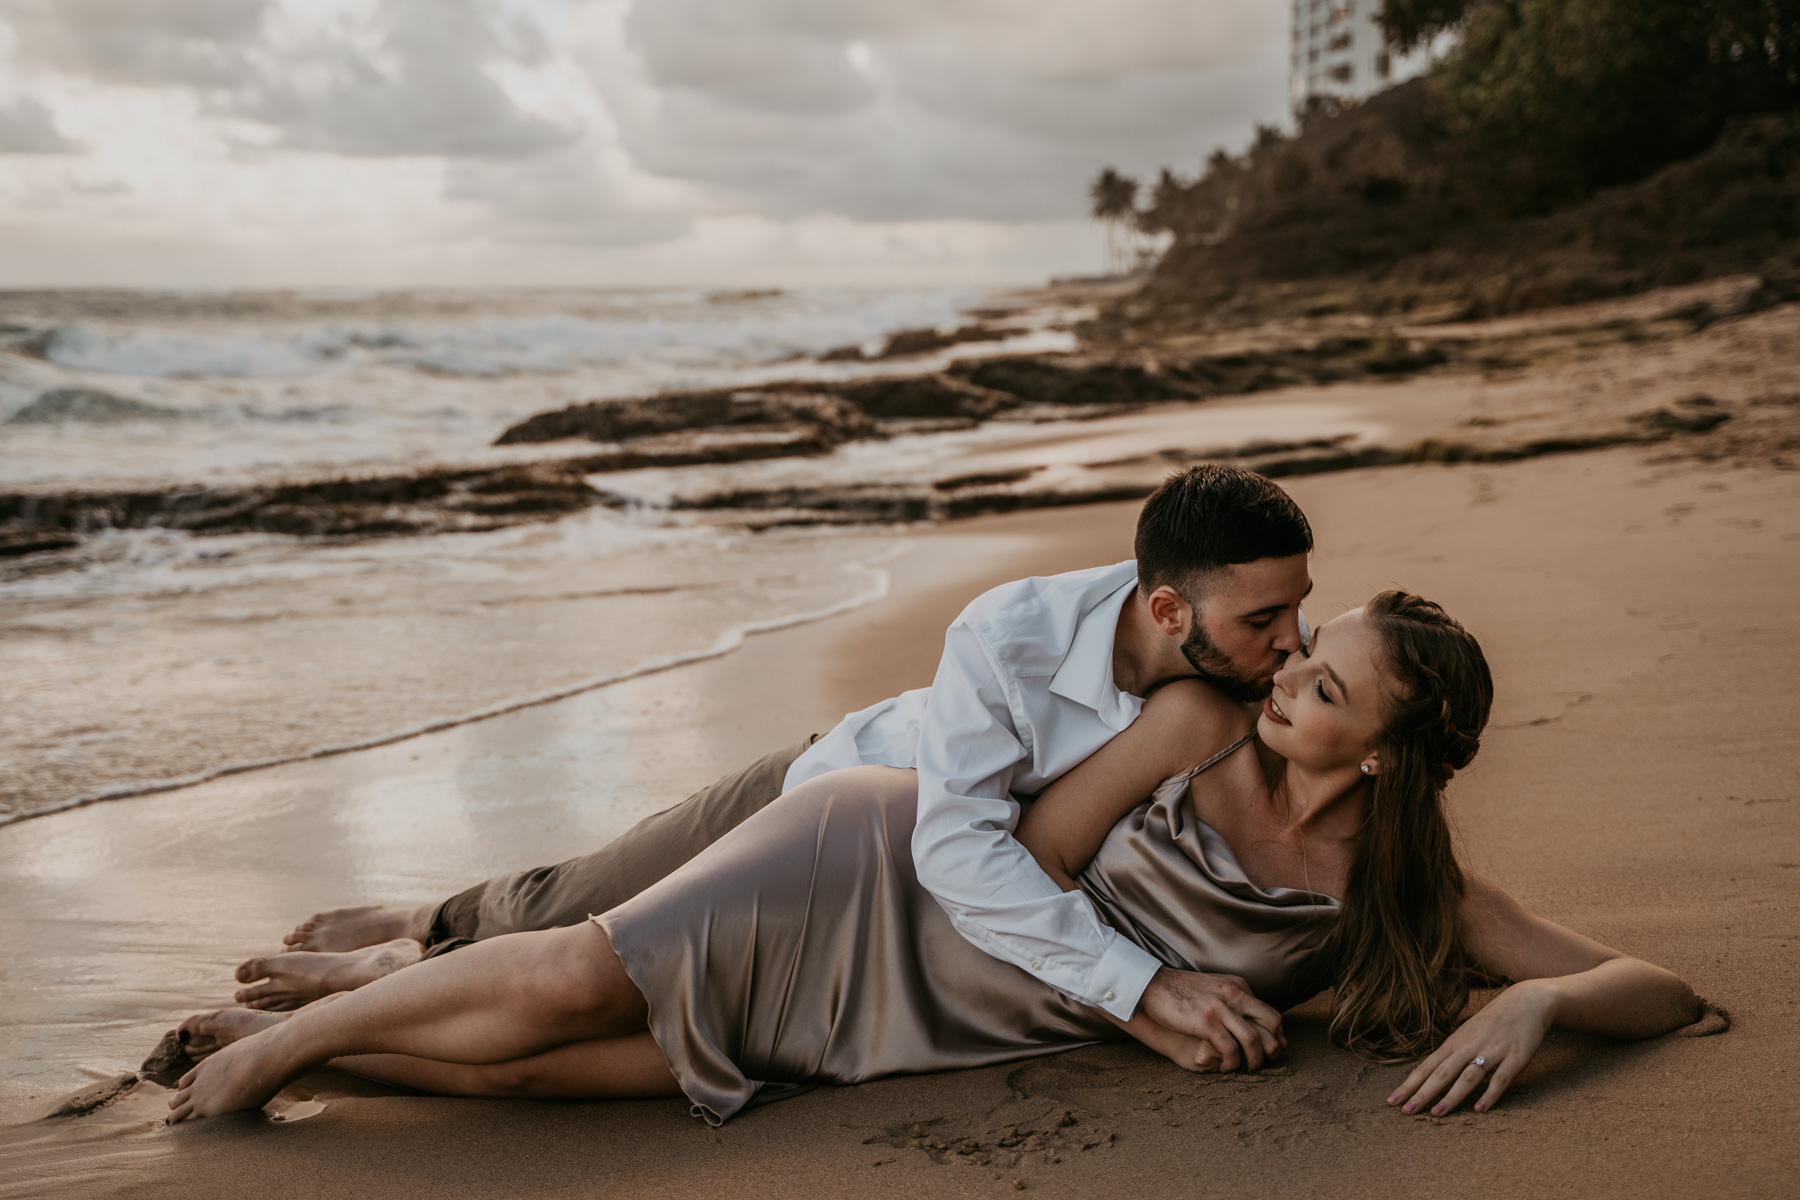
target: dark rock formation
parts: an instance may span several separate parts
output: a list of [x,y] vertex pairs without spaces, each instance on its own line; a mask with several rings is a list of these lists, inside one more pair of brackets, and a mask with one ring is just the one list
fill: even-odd
[[537,443],[572,438],[633,444],[639,438],[685,432],[785,432],[796,437],[791,453],[818,452],[848,440],[882,436],[894,428],[887,423],[926,420],[980,422],[1023,408],[1029,416],[1078,417],[1115,412],[1154,403],[1193,400],[1300,384],[1412,373],[1449,360],[1444,347],[1424,341],[1372,336],[1327,339],[1312,343],[1160,363],[1092,359],[1074,355],[1007,356],[955,362],[944,372],[832,382],[778,381],[753,389],[724,389],[582,403],[534,416],[504,431],[495,444]]
[[78,544],[79,538],[65,530],[32,522],[0,524],[0,557],[14,556],[37,552],[70,548]]
[[1027,403],[1064,406],[1104,405],[1126,407],[1161,401],[1201,398],[1205,393],[1172,374],[1129,363],[1091,362],[1053,356],[1015,356],[972,360],[951,365],[950,374],[978,386],[1012,394]]
[[1588,432],[1517,438],[1429,438],[1401,445],[1352,445],[1349,435],[1289,442],[1258,442],[1197,452],[1166,451],[1131,459],[1091,464],[1076,476],[1060,475],[1053,484],[1033,483],[1039,467],[989,472],[905,484],[862,483],[758,489],[742,488],[685,496],[674,503],[679,509],[736,511],[740,523],[751,527],[940,520],[1026,509],[1140,499],[1150,494],[1171,469],[1199,461],[1233,461],[1273,478],[1415,463],[1495,463],[1625,445],[1656,446],[1707,432],[1734,416],[1702,396],[1630,416],[1620,424]]
[[831,443],[874,435],[877,430],[867,414],[840,397],[816,390],[799,390],[806,385],[782,384],[760,390],[732,389],[668,393],[649,397],[589,402],[534,416],[504,431],[495,444],[537,443],[576,437],[605,442],[624,441],[645,436],[696,429],[811,428]]
[[[837,347],[818,356],[824,362],[882,360],[933,353],[960,344],[999,341],[1023,331],[984,324],[969,324],[948,332],[941,332],[935,328],[921,328],[898,331],[888,336],[881,349],[872,355],[865,354],[861,345],[849,345]],[[1011,316],[1008,312],[1000,311],[996,316]]]
[[599,495],[585,483],[579,464],[560,462],[235,488],[198,487],[151,491],[0,495],[0,541],[37,537],[64,545],[76,535],[108,528],[162,527],[204,534],[255,531],[295,534],[400,534],[487,529],[557,516],[598,503]]
[[872,379],[831,385],[834,391],[872,417],[884,419],[934,418],[967,418],[980,421],[1020,405],[1021,397],[1009,391],[982,386],[952,374],[928,375]]

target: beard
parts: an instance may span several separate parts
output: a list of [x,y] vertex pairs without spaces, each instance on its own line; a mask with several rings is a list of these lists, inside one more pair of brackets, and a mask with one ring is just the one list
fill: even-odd
[[1272,674],[1267,677],[1249,677],[1226,655],[1211,642],[1197,618],[1188,636],[1181,646],[1181,651],[1200,678],[1234,701],[1246,704],[1256,703],[1266,698],[1272,692]]

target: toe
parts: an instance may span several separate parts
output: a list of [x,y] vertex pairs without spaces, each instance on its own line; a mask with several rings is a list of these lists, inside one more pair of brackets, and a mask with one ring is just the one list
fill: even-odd
[[207,1053],[216,1048],[215,1043],[216,1039],[209,1027],[211,1020],[217,1013],[195,1014],[184,1020],[178,1028],[178,1041],[190,1055],[198,1056]]
[[302,998],[286,992],[270,992],[258,993],[253,989],[237,992],[238,1001],[243,1007],[262,1012],[288,1012],[302,1006],[304,1002]]
[[261,958],[252,958],[239,965],[234,976],[239,983],[252,983],[266,977],[268,973],[265,960]]

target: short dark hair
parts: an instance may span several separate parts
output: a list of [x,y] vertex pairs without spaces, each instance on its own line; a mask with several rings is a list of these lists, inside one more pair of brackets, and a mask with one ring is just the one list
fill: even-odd
[[1204,577],[1229,565],[1307,553],[1313,549],[1313,535],[1305,515],[1289,495],[1267,477],[1242,467],[1212,463],[1196,465],[1168,477],[1145,502],[1137,524],[1135,547],[1140,586],[1145,594],[1168,585],[1191,602],[1196,600]]

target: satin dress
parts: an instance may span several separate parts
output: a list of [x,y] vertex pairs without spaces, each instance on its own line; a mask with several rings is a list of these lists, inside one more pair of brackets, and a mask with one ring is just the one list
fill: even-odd
[[[716,1126],[746,1107],[823,1084],[850,1084],[883,1076],[997,1064],[1127,1036],[1099,1012],[966,941],[915,876],[910,846],[917,803],[914,772],[865,766],[822,775],[773,802],[677,871],[625,903],[595,917],[647,1000],[651,1030],[696,1114]],[[1195,775],[1249,744],[1250,735],[1167,782],[1115,826],[1077,882],[1109,925],[1172,968],[1242,975],[1259,998],[1281,1010],[1302,1002],[1330,983],[1321,949],[1337,917],[1338,901],[1318,893],[1252,885],[1220,835],[1193,815],[1188,788]]]

